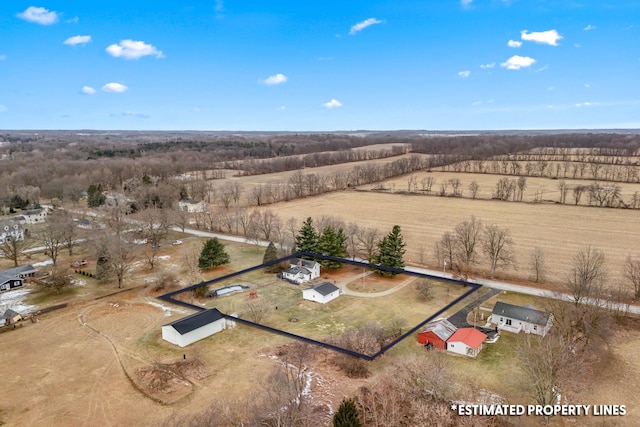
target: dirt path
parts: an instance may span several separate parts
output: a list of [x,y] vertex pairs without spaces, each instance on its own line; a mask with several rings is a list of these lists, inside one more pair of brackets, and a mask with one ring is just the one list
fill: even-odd
[[359,273],[356,277],[346,281],[335,284],[341,289],[341,293],[344,295],[366,298],[373,298],[385,296],[392,294],[400,290],[415,280],[415,277],[411,276],[409,277],[399,284],[392,288],[384,291],[372,293],[361,292],[353,291],[348,288],[348,284],[354,282],[374,273],[370,271],[369,272]]

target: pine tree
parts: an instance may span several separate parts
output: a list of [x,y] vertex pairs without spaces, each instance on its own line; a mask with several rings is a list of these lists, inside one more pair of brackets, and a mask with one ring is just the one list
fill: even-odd
[[[328,256],[343,258],[347,256],[347,240],[342,228],[336,229],[331,226],[327,226],[322,232],[318,240],[318,253]],[[341,269],[342,263],[336,261],[326,260],[320,260],[323,267],[331,269]]]
[[88,207],[97,207],[103,205],[105,202],[106,198],[103,194],[102,184],[96,185],[92,184],[88,187],[87,194],[87,201]]
[[334,415],[333,420],[333,427],[362,427],[359,417],[355,403],[352,398],[347,399],[345,398]]
[[319,237],[313,225],[313,221],[311,217],[308,217],[303,224],[301,228],[295,238],[296,248],[297,252],[305,252],[318,253],[318,241]]
[[198,263],[198,267],[203,270],[214,268],[226,264],[230,262],[230,258],[225,249],[224,245],[216,238],[213,238],[206,241],[203,247]]
[[[373,263],[383,266],[392,268],[401,269],[405,266],[403,258],[405,252],[405,244],[401,233],[400,226],[395,225],[390,233],[381,240],[378,244],[378,252],[372,259]],[[391,277],[395,277],[396,273],[384,270],[373,270],[378,274]]]
[[[276,260],[278,256],[277,250],[273,242],[269,242],[269,244],[265,251],[265,253],[263,259],[263,264]],[[277,265],[272,265],[266,268],[267,273],[268,272],[274,272],[278,270],[278,265],[276,264]]]

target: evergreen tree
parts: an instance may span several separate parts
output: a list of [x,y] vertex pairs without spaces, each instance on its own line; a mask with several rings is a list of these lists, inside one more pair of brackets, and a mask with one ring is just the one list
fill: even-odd
[[[337,230],[331,226],[327,226],[322,232],[318,240],[318,253],[323,255],[341,258],[345,258],[347,255],[347,239],[341,227]],[[341,268],[342,263],[336,261],[326,260],[321,260],[320,262],[324,268],[337,269]]]
[[224,245],[216,238],[211,238],[205,242],[198,262],[198,267],[203,270],[211,269],[230,262],[230,258],[225,249]]
[[103,194],[103,190],[101,184],[95,185],[91,184],[87,191],[87,201],[88,207],[96,207],[100,206],[106,202],[106,198]]
[[[277,250],[273,242],[269,242],[269,244],[265,251],[265,253],[263,259],[263,264],[276,260],[278,256]],[[274,272],[278,270],[278,265],[276,264],[266,268],[267,273],[268,272]]]
[[307,252],[318,253],[318,241],[319,237],[313,225],[313,221],[311,217],[308,217],[303,224],[301,228],[295,238],[296,247],[296,251],[301,252]]
[[359,417],[355,403],[352,398],[347,399],[345,398],[334,415],[333,420],[333,427],[362,427]]
[[[401,233],[400,226],[395,225],[390,233],[381,240],[378,244],[378,251],[372,259],[373,263],[376,264],[387,267],[401,269],[405,266],[403,258],[405,252],[405,244]],[[373,270],[378,274],[391,277],[395,277],[396,273],[384,270]]]

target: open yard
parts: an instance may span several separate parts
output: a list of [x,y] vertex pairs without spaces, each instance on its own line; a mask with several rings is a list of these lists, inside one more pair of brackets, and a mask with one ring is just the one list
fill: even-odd
[[[622,266],[627,255],[635,251],[640,234],[640,224],[637,211],[632,210],[579,207],[567,205],[520,203],[393,194],[347,191],[276,204],[269,207],[284,219],[296,217],[299,225],[307,216],[331,215],[340,217],[346,222],[354,222],[361,226],[377,228],[382,234],[388,233],[395,224],[400,225],[407,245],[405,260],[409,264],[426,264],[436,267],[433,252],[434,246],[444,232],[452,230],[459,222],[469,219],[472,215],[480,219],[486,224],[496,224],[511,230],[517,263],[516,276],[525,280],[529,275],[529,260],[534,247],[540,247],[545,251],[548,268],[548,281],[562,283],[571,266],[573,256],[582,247],[590,245],[605,252],[612,283],[617,283],[622,277]],[[481,262],[479,266],[487,268]]]

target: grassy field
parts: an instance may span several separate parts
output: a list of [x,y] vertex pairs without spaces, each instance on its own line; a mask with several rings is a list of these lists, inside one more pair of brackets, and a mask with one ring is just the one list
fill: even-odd
[[530,255],[536,246],[545,250],[548,269],[548,278],[551,282],[562,283],[572,264],[572,257],[581,248],[589,244],[605,253],[612,284],[622,279],[621,273],[626,256],[637,251],[637,243],[640,236],[640,222],[636,211],[620,209],[591,208],[566,205],[518,203],[487,200],[478,200],[348,191],[277,204],[269,207],[283,218],[296,217],[300,224],[307,216],[333,215],[366,227],[375,227],[385,234],[396,224],[400,225],[407,245],[405,259],[408,264],[426,263],[436,267],[433,252],[434,245],[445,231],[453,230],[456,224],[475,216],[487,224],[496,224],[511,230],[518,267],[506,273],[525,279],[529,276],[529,263]]

